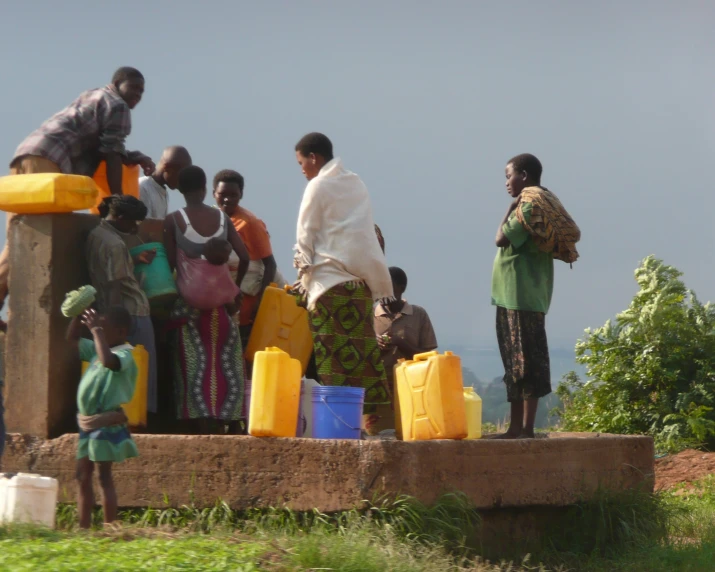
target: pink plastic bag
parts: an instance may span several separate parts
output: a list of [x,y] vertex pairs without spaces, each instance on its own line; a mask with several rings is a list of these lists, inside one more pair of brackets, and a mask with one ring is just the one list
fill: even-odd
[[177,286],[179,293],[188,305],[199,310],[211,310],[232,303],[239,293],[239,288],[232,279],[227,264],[216,266],[201,258],[189,258],[181,249],[177,249]]

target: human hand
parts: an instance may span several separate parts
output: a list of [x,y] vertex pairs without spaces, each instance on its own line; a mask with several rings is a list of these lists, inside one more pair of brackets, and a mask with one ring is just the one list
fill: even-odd
[[87,327],[91,331],[96,328],[100,327],[99,320],[99,315],[95,310],[90,308],[90,309],[84,311],[81,316],[81,323]]
[[151,250],[144,251],[137,255],[134,259],[134,264],[151,264],[155,257],[157,253],[156,248]]
[[385,334],[381,336],[377,336],[378,347],[383,350],[387,350],[391,348],[393,344],[393,341],[390,335]]
[[135,159],[137,164],[141,166],[145,175],[149,176],[153,174],[156,168],[153,160],[149,157],[143,154],[138,154]]

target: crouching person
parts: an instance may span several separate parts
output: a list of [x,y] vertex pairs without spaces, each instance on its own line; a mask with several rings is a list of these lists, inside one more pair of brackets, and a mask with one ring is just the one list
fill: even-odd
[[[80,383],[77,396],[79,435],[76,477],[78,481],[78,509],[81,528],[90,528],[94,503],[93,476],[95,463],[98,467],[105,523],[114,522],[117,514],[117,498],[112,475],[112,464],[138,455],[138,451],[127,427],[127,418],[120,406],[132,400],[138,371],[132,353],[133,347],[125,342],[131,326],[131,317],[128,311],[120,306],[112,306],[101,316],[91,309],[71,321],[66,338],[78,346],[80,360],[89,362],[89,366]],[[86,326],[92,334],[92,341],[80,337],[82,325]]]

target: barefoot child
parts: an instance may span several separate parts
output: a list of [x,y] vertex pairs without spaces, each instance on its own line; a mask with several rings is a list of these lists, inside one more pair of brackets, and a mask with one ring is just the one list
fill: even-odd
[[[138,451],[126,425],[127,419],[121,408],[122,404],[132,401],[138,369],[132,355],[133,347],[125,342],[131,326],[131,317],[128,311],[120,306],[111,306],[103,316],[90,309],[72,320],[67,332],[67,339],[78,346],[80,360],[91,362],[80,383],[77,395],[79,434],[76,475],[79,487],[78,508],[81,528],[90,528],[94,499],[92,479],[96,463],[98,467],[105,523],[114,522],[117,511],[117,498],[112,476],[112,463],[138,456]],[[89,329],[94,341],[80,338],[82,324]]]

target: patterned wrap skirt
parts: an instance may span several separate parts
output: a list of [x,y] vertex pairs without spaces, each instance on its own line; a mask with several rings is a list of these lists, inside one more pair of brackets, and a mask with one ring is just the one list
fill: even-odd
[[373,301],[370,289],[364,283],[344,283],[330,289],[319,298],[313,311],[309,312],[309,323],[313,335],[315,359],[319,380],[323,385],[364,387],[366,391],[365,398],[366,410],[377,404],[389,404],[391,400],[385,372],[373,325]]
[[222,306],[216,309],[203,311],[190,307],[180,298],[173,309],[168,327],[173,330],[172,340],[175,398],[178,419],[213,419],[225,421],[235,421],[242,418],[242,407],[244,396],[244,380],[242,347],[238,326]]
[[507,391],[507,401],[512,402],[543,397],[551,393],[550,362],[545,327],[545,314],[540,312],[512,310],[497,306],[496,319],[497,337],[501,356],[505,371],[504,380]]

